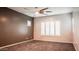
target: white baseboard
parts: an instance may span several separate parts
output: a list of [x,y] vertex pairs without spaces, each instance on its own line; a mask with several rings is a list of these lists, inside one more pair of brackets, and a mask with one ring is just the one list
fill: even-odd
[[12,44],[0,47],[0,49],[2,49],[8,47],[9,47],[20,44],[27,42],[34,41],[32,39],[30,40],[19,42]]

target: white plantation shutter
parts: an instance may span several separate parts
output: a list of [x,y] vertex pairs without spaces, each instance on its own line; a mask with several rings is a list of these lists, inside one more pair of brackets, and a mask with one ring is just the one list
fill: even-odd
[[41,35],[45,35],[45,23],[43,21],[41,24]]
[[55,23],[55,35],[60,35],[60,23],[61,22],[57,21]]
[[50,23],[49,22],[45,22],[46,28],[45,26],[46,34],[46,35],[50,35],[50,26],[49,28]]
[[54,22],[50,22],[50,35],[54,35]]
[[52,36],[59,36],[60,34],[60,23],[61,22],[57,21],[52,22],[54,21],[49,22],[51,21],[47,22],[41,22],[41,35]]

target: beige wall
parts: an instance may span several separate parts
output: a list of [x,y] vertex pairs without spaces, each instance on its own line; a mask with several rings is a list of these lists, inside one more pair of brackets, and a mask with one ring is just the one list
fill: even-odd
[[[59,42],[68,43],[72,43],[72,37],[71,24],[71,13],[67,14],[64,14],[51,16],[44,17],[40,17],[34,18],[34,39],[37,40],[51,41],[55,42]],[[39,35],[41,34],[41,29],[40,22],[45,21],[54,21],[55,20],[59,20],[61,23],[61,36],[43,36]]]
[[79,12],[73,12],[73,20],[72,18],[73,22],[73,41],[75,49],[79,51]]

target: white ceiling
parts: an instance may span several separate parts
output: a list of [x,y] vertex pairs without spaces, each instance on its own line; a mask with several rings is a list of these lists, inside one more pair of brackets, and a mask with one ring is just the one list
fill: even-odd
[[48,7],[48,9],[44,11],[51,11],[53,12],[47,13],[45,14],[47,15],[41,14],[36,14],[35,12],[40,10],[46,7],[41,7],[37,8],[33,7],[8,7],[11,9],[19,12],[32,17],[38,17],[47,16],[59,14],[69,13],[72,12],[73,8],[69,7]]

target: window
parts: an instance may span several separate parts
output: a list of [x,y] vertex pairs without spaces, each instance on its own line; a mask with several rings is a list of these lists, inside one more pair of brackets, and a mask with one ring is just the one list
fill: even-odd
[[55,23],[55,31],[56,29],[55,34],[56,35],[60,35],[60,23],[61,22],[57,21]]
[[50,35],[50,26],[49,22],[45,22],[45,32],[46,30],[45,35]]
[[31,21],[28,20],[27,22],[27,26],[31,26]]
[[50,35],[54,35],[55,34],[54,31],[55,31],[54,26],[54,22],[50,22]]
[[41,35],[51,36],[52,34],[52,36],[56,35],[60,35],[60,23],[61,22],[57,21],[52,22],[54,21],[50,22],[41,22]]
[[41,24],[41,35],[45,35],[45,23],[43,21]]

